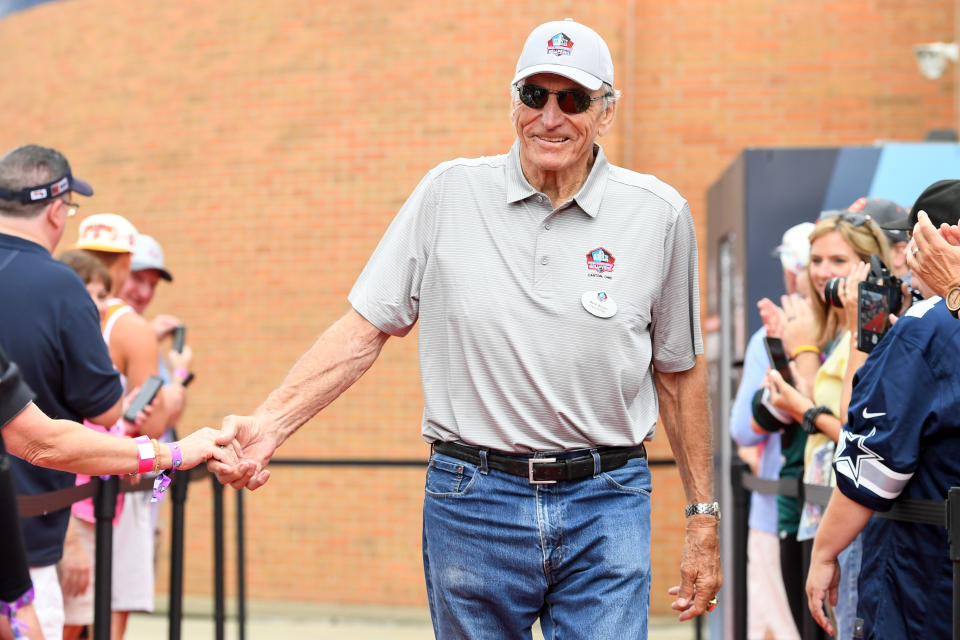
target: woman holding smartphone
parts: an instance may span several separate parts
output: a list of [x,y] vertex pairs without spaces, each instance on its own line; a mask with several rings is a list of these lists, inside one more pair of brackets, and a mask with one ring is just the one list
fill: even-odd
[[[805,484],[833,485],[832,466],[833,451],[843,423],[841,402],[852,333],[857,323],[856,284],[866,276],[866,271],[858,265],[869,262],[872,254],[878,255],[888,265],[890,261],[888,240],[880,228],[868,215],[843,211],[822,215],[810,236],[809,284],[813,293],[809,303],[796,299],[785,299],[782,314],[784,345],[795,362],[797,387],[787,384],[777,371],[769,371],[764,385],[770,390],[770,402],[790,414],[802,427],[807,436],[803,452],[803,480]],[[824,510],[818,505],[806,503],[802,507],[796,541],[787,541],[780,551],[785,575],[799,573],[799,581],[802,586],[814,535]],[[841,599],[836,608],[839,637],[850,637],[856,612],[856,578],[859,566],[859,552],[855,542],[840,559],[848,563],[841,587]],[[845,279],[828,291],[828,282],[837,277]],[[805,624],[808,629],[820,628]]]

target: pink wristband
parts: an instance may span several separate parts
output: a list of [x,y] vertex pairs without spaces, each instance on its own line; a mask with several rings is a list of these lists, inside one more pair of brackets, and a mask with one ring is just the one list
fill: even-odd
[[181,381],[185,379],[189,376],[189,371],[185,368],[179,368],[174,371],[174,377]]
[[148,436],[142,435],[133,439],[136,444],[137,442],[139,459],[138,473],[143,474],[152,472],[154,463],[155,454],[153,446]]

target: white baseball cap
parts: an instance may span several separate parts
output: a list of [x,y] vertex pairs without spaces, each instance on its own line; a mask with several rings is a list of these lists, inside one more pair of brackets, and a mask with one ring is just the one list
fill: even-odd
[[79,236],[76,246],[77,248],[116,253],[132,253],[134,249],[134,244],[137,231],[133,224],[121,216],[111,213],[103,213],[89,216],[80,223],[79,230]]
[[131,261],[131,271],[135,272],[153,269],[157,270],[162,278],[171,283],[173,279],[169,271],[165,267],[164,253],[161,246],[155,239],[148,235],[144,234],[137,234],[134,244],[133,255]]
[[797,273],[807,267],[809,261],[810,245],[809,237],[816,225],[810,222],[803,222],[787,229],[783,234],[781,244],[774,250],[773,255],[779,257],[784,270]]
[[603,38],[591,28],[567,18],[561,21],[547,22],[535,28],[528,37],[517,63],[516,74],[511,84],[533,75],[541,73],[552,73],[568,78],[590,90],[596,90],[605,82],[613,87],[614,69],[610,52]]

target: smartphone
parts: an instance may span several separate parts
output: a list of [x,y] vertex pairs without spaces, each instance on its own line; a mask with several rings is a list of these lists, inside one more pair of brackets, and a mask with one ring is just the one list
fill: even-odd
[[163,385],[163,381],[159,376],[151,375],[144,383],[129,407],[123,415],[123,418],[129,422],[133,423],[140,412],[151,403]]
[[185,326],[181,325],[175,328],[173,334],[173,349],[178,353],[182,353],[185,343],[185,333],[186,331]]
[[780,338],[764,337],[764,345],[772,368],[778,371],[786,382],[792,386],[795,386],[791,371],[789,367],[789,358],[787,357],[783,343]]
[[887,287],[867,281],[858,283],[858,329],[857,348],[866,353],[870,353],[889,328],[889,317],[890,313],[888,291]]

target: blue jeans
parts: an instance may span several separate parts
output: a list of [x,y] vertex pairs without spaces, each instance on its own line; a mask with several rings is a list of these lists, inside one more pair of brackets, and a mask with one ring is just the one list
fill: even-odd
[[533,485],[528,480],[434,453],[427,469],[423,515],[423,553],[428,598],[436,637],[441,640],[530,640],[532,626],[538,617],[546,640],[606,639],[627,640],[646,639],[650,588],[650,503],[651,479],[646,459],[634,458],[618,469],[600,474],[597,454],[595,476],[573,482]]
[[858,585],[863,545],[863,536],[862,531],[844,550],[839,553],[837,559],[840,566],[840,581],[838,585],[838,602],[834,609],[837,625],[835,636],[836,640],[850,640],[853,636],[854,621],[857,616],[858,594]]

